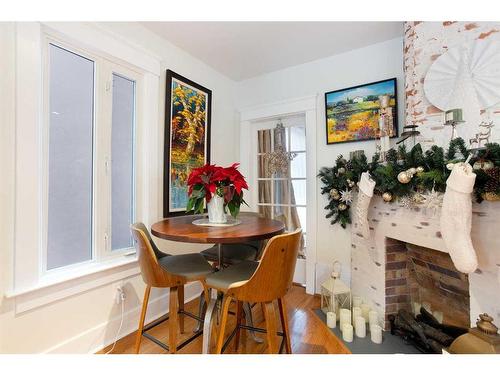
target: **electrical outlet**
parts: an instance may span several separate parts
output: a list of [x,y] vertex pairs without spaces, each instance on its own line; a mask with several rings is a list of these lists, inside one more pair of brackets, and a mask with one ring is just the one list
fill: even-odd
[[114,298],[117,305],[118,303],[118,305],[124,301],[126,297],[125,291],[123,287],[122,283],[115,283],[114,286],[115,293]]

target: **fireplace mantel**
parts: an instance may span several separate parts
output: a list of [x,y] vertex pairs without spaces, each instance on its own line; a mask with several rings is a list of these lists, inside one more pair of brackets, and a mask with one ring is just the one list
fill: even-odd
[[[395,203],[386,203],[379,197],[373,197],[368,214],[368,219],[370,226],[370,239],[365,239],[352,230],[351,259],[351,287],[354,295],[359,295],[375,309],[382,318],[385,314],[385,266],[386,242],[387,238],[393,239],[444,252],[448,252],[441,236],[439,219],[440,213],[427,212],[423,209],[410,210],[402,207]],[[472,240],[478,256],[479,266],[477,270],[469,275],[470,305],[470,320],[472,326],[479,314],[485,312],[493,316],[496,321],[500,321],[500,232],[500,204],[496,202],[484,202],[480,204],[473,204],[472,229]]]

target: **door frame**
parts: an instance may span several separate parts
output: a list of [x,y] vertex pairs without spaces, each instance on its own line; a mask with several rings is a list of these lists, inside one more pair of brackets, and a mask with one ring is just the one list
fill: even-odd
[[[316,154],[317,96],[308,96],[244,109],[240,110],[240,169],[250,182],[257,182],[257,163],[254,159],[258,140],[252,136],[255,122],[278,117],[285,117],[300,114],[305,115],[306,139],[306,164],[307,168],[306,185],[307,225],[306,223],[307,241],[306,264],[306,294],[315,294],[315,273],[317,254],[316,244],[317,232],[316,220],[317,216],[317,188],[316,165]],[[253,210],[257,210],[258,189],[254,189],[246,198],[247,203]]]

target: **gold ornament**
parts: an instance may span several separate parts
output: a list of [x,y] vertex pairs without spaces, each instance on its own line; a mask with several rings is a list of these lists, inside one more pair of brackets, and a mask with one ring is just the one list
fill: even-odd
[[341,211],[343,211],[347,209],[347,205],[343,203],[341,203],[338,205],[338,209]]
[[409,183],[412,177],[407,171],[403,171],[399,173],[397,177],[399,182],[403,184],[405,184]]
[[345,173],[346,171],[347,170],[343,167],[341,167],[338,169],[338,173],[341,174]]
[[330,195],[332,199],[337,200],[341,199],[340,198],[340,195],[337,189],[331,189],[330,191]]
[[424,168],[422,166],[418,166],[416,169],[417,174],[418,173],[422,173],[424,172]]
[[477,160],[473,165],[473,169],[476,170],[483,170],[485,171],[494,168],[494,163],[488,160]]
[[406,171],[409,175],[413,176],[417,171],[417,169],[415,168],[410,168]]
[[393,198],[392,193],[388,192],[384,192],[386,193],[383,193],[382,197],[385,202],[390,202]]

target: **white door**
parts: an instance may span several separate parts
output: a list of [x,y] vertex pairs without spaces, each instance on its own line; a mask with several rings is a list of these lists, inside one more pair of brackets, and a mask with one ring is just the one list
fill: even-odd
[[[254,171],[252,185],[256,187],[253,194],[254,209],[265,216],[283,222],[287,231],[292,231],[298,228],[302,228],[303,237],[302,246],[297,263],[293,282],[306,285],[307,229],[307,162],[305,114],[280,118],[267,119],[263,121],[256,121],[252,123],[252,142]],[[275,162],[280,148],[292,159],[281,167]],[[276,128],[279,122],[283,125],[283,129]]]

